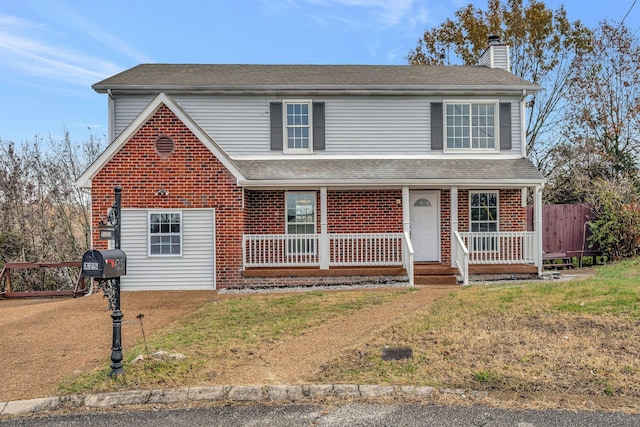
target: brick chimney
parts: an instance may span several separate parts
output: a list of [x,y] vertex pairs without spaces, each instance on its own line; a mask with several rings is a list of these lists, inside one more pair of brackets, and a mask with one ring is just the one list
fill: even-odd
[[488,47],[482,54],[478,62],[479,65],[486,66],[492,68],[498,68],[510,72],[510,61],[509,46],[501,42],[500,37],[495,35],[488,36]]

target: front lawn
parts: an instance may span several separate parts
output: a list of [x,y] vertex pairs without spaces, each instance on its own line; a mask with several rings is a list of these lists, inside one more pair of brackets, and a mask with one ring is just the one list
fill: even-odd
[[[426,306],[389,320],[389,327],[370,332],[363,346],[345,348],[340,357],[322,365],[319,373],[300,381],[312,383],[328,383],[427,385],[519,394],[535,393],[566,394],[596,397],[640,398],[640,257],[628,261],[595,268],[596,274],[588,279],[504,283],[492,285],[473,285]],[[413,293],[409,288],[392,290],[312,292],[296,294],[251,295],[217,299],[146,340],[149,351],[162,350],[185,354],[187,359],[126,365],[126,375],[115,380],[108,378],[108,366],[69,379],[60,387],[63,393],[83,393],[122,389],[135,389],[212,384],[212,370],[229,370],[259,362],[260,354],[283,340],[294,340],[302,334],[313,334],[318,326],[334,321],[348,322],[359,310],[375,308],[383,310],[395,301]],[[411,359],[384,361],[381,354],[386,347],[411,347],[413,355]],[[127,362],[146,351],[142,340],[134,349],[125,349]]]

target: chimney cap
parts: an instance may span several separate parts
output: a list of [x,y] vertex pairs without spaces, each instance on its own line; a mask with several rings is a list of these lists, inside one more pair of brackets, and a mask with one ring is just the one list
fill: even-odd
[[489,35],[488,40],[488,46],[501,44],[501,41],[500,36],[493,34],[495,35]]

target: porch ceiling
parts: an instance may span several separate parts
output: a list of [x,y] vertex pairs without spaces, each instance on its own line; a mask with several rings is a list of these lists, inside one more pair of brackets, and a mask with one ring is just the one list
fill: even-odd
[[269,160],[233,160],[246,179],[243,185],[260,185],[282,183],[311,183],[331,185],[340,184],[367,183],[380,185],[389,184],[409,185],[414,184],[465,185],[463,184],[536,186],[544,183],[544,179],[529,159],[470,159],[464,158],[446,159],[301,159],[290,158]]

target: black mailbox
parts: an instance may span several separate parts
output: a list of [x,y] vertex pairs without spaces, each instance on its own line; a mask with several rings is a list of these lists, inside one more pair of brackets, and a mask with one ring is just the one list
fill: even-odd
[[82,260],[82,265],[81,276],[86,277],[102,279],[108,279],[120,277],[126,274],[126,255],[121,249],[111,249],[109,250],[90,250],[84,253]]

